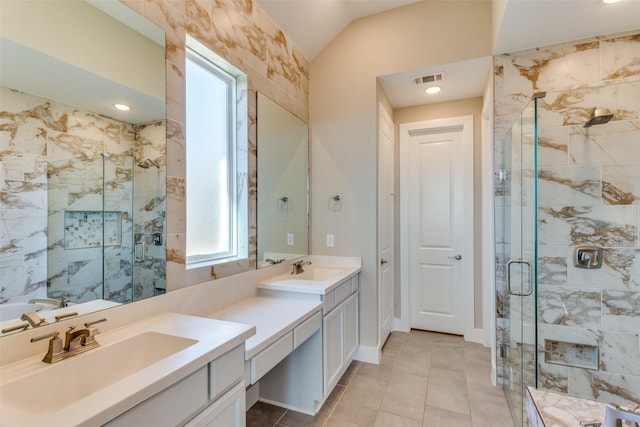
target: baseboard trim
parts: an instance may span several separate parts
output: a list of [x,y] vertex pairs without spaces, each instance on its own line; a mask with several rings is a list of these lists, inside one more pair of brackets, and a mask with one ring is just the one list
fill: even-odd
[[381,349],[376,346],[366,346],[361,344],[355,354],[354,359],[359,361],[368,363],[379,364],[381,359]]
[[481,344],[487,347],[490,346],[488,345],[490,344],[485,342],[485,334],[484,329],[480,328],[475,328],[470,331],[464,335],[465,342],[466,341]]
[[394,327],[394,331],[403,332],[410,332],[411,328],[408,319],[404,317],[399,317],[401,318],[394,318],[394,322],[393,327]]

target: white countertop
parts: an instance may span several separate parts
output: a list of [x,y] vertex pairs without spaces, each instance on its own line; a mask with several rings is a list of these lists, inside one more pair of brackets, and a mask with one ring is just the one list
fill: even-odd
[[[249,325],[171,313],[163,313],[106,333],[97,335],[96,340],[100,343],[100,347],[53,364],[47,364],[41,361],[43,355],[26,359],[3,366],[0,372],[0,426],[42,426],[101,425],[114,418],[194,372],[228,351],[241,344],[255,333],[255,328]],[[42,409],[41,402],[33,401],[33,411],[21,410],[5,400],[9,397],[1,392],[5,386],[12,387],[12,383],[32,375],[44,375],[46,370],[55,369],[59,365],[70,364],[112,345],[125,341],[145,332],[154,332],[196,340],[195,344],[189,346],[94,392],[55,411]],[[56,389],[56,384],[40,384],[48,392],[53,394],[61,392]],[[101,369],[101,365],[94,368]]]
[[319,265],[313,264],[310,266],[304,266],[305,270],[310,270],[317,268],[329,269],[336,272],[325,280],[305,280],[289,273],[276,276],[257,282],[258,289],[262,289],[320,295],[325,295],[335,289],[339,284],[356,275],[361,271],[361,265]]
[[256,334],[248,339],[245,344],[245,359],[248,360],[264,349],[317,312],[322,309],[323,303],[319,301],[302,300],[286,298],[278,298],[255,296],[210,314],[209,318],[254,325],[256,326]]

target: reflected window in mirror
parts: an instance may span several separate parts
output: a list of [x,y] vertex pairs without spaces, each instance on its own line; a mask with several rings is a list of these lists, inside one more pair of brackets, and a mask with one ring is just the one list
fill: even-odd
[[186,244],[187,266],[191,268],[239,259],[247,257],[247,180],[246,113],[246,75],[191,37],[187,37],[186,82],[187,177],[186,192],[187,222],[187,240]]

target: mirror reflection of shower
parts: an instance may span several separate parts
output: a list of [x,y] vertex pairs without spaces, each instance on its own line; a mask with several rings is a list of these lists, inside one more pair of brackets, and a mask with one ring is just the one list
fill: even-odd
[[164,188],[166,167],[161,159],[147,159],[137,161],[136,165],[140,168],[136,174],[136,204],[137,220],[135,225],[134,246],[134,260],[136,267],[134,271],[134,299],[144,298],[153,295],[164,293],[166,284],[164,276],[158,276],[155,272],[165,267],[164,256],[164,235],[163,225],[157,220],[160,212],[165,212]]
[[157,163],[152,160],[148,158],[147,159],[139,163],[138,162],[138,166],[144,169],[148,169],[153,166],[159,169],[160,167]]
[[584,129],[590,127],[594,125],[606,124],[613,118],[613,114],[607,109],[594,107],[589,118],[583,125]]

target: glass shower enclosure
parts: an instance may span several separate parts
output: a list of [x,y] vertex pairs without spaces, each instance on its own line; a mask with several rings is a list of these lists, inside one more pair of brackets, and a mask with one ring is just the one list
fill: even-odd
[[527,386],[583,398],[634,406],[640,403],[640,174],[640,80],[536,94],[521,113],[504,140],[495,144],[495,182],[497,349],[498,381],[504,388],[516,426],[526,425],[525,395]]
[[100,153],[96,155],[48,161],[47,166],[48,243],[47,248],[47,297],[78,303],[99,299],[120,303],[131,302],[163,292],[165,277],[164,216],[165,209],[164,190],[164,166],[149,160],[142,162],[127,154]]
[[527,386],[536,386],[536,366],[535,359],[536,337],[535,305],[536,261],[536,172],[537,168],[536,149],[536,99],[533,99],[521,113],[497,152],[500,167],[496,173],[496,245],[497,273],[496,277],[498,342],[498,360],[502,361],[498,373],[499,381],[503,387],[516,424],[521,426],[526,417],[523,397]]

